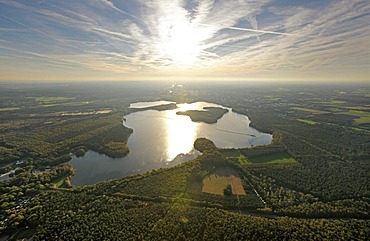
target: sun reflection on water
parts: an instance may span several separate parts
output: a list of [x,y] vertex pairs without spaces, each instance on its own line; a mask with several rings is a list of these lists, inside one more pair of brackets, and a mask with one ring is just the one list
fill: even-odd
[[198,129],[202,124],[200,123],[192,122],[188,116],[177,115],[176,112],[180,111],[197,110],[203,110],[203,106],[213,106],[215,107],[220,105],[203,102],[197,102],[191,103],[177,104],[177,110],[166,112],[166,124],[167,152],[167,161],[172,161],[176,156],[180,154],[184,154],[188,153],[192,151],[194,142],[198,135]]
[[168,118],[166,122],[167,155],[167,161],[172,161],[177,155],[182,153],[185,154],[190,152],[193,148],[193,144],[197,136],[197,132],[198,124],[193,122],[189,121],[189,117],[176,115],[176,112],[168,112],[166,117]]

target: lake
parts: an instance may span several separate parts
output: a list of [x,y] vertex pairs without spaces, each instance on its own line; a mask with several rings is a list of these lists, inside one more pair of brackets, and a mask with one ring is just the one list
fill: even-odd
[[[143,173],[158,168],[172,166],[193,159],[201,153],[193,149],[193,144],[196,139],[200,137],[204,137],[213,141],[218,147],[227,148],[238,148],[247,147],[253,145],[263,145],[271,143],[272,135],[260,132],[249,126],[250,121],[247,116],[235,113],[229,108],[216,104],[204,102],[199,102],[188,104],[177,104],[177,109],[161,111],[151,110],[144,110],[140,111],[140,108],[144,108],[166,104],[174,102],[160,101],[154,102],[144,102],[132,103],[130,107],[135,108],[136,112],[124,116],[123,124],[133,129],[133,133],[130,137],[127,144],[130,149],[130,153],[126,157],[120,158],[110,158],[104,155],[88,150],[84,157],[73,157],[70,163],[75,167],[75,173],[71,181],[73,185],[85,185],[95,183],[99,181],[125,177],[132,174]],[[226,114],[219,119],[216,124],[209,124],[191,121],[190,117],[176,114],[177,111],[196,110],[202,110],[205,107],[221,107],[229,110]]]

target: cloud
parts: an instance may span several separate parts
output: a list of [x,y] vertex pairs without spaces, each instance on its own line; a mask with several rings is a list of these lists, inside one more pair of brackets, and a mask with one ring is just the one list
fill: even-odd
[[121,13],[137,20],[141,20],[139,18],[131,14],[130,13],[118,8],[119,7],[116,7],[112,0],[101,0],[104,4]]
[[[283,32],[269,31],[265,30],[253,29],[249,28],[233,27],[224,27],[224,29],[238,30],[243,31],[258,33],[265,34],[283,35],[292,36],[297,35],[295,34],[287,33]],[[211,25],[201,24],[204,26],[213,26]]]
[[[366,0],[340,0],[308,5],[303,3],[298,6],[281,6],[278,1],[272,0],[251,1],[181,0],[142,0],[122,2],[118,1],[98,0],[75,1],[66,3],[62,1],[15,1],[3,0],[0,4],[0,21],[9,21],[13,25],[0,30],[9,34],[0,37],[3,50],[14,52],[15,59],[23,54],[28,57],[48,59],[56,65],[60,62],[60,67],[70,68],[69,64],[76,64],[90,70],[121,73],[133,75],[165,75],[187,72],[191,75],[202,75],[259,76],[271,76],[289,73],[296,76],[318,73],[329,73],[336,68],[347,70],[355,67],[365,73],[370,59],[369,37],[370,6]],[[8,55],[7,60],[12,56]]]

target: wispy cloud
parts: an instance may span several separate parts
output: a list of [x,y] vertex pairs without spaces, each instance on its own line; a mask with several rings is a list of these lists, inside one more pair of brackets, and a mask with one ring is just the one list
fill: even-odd
[[137,20],[141,20],[139,18],[128,12],[118,8],[119,7],[116,7],[114,3],[112,2],[114,1],[108,0],[101,0],[96,2],[100,2],[119,12],[120,13],[121,13],[130,17]]
[[[100,71],[107,74],[118,73],[120,78],[135,76],[146,78],[183,74],[185,70],[188,76],[227,76],[240,78],[285,76],[290,75],[294,78],[328,76],[336,69],[348,77],[354,74],[353,69],[365,76],[370,62],[370,4],[365,0],[336,0],[313,4],[281,5],[279,1],[272,0],[250,1],[246,0],[230,1],[202,0],[132,0],[128,1],[108,0],[97,0],[75,1],[66,3],[62,1],[35,1],[1,0],[0,5],[0,32],[8,33],[0,36],[0,52],[6,51],[6,62],[10,59],[24,63],[21,56],[26,56],[28,61],[40,59],[39,72],[48,68],[44,63],[49,60],[54,67],[73,69],[77,71]],[[1,56],[0,61],[5,62],[5,57]]]

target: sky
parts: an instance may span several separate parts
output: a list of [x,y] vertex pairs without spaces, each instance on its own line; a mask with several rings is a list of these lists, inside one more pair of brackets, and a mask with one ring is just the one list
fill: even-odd
[[370,0],[166,0],[0,0],[0,80],[4,81],[107,80],[234,80],[339,81],[361,81],[370,82]]

